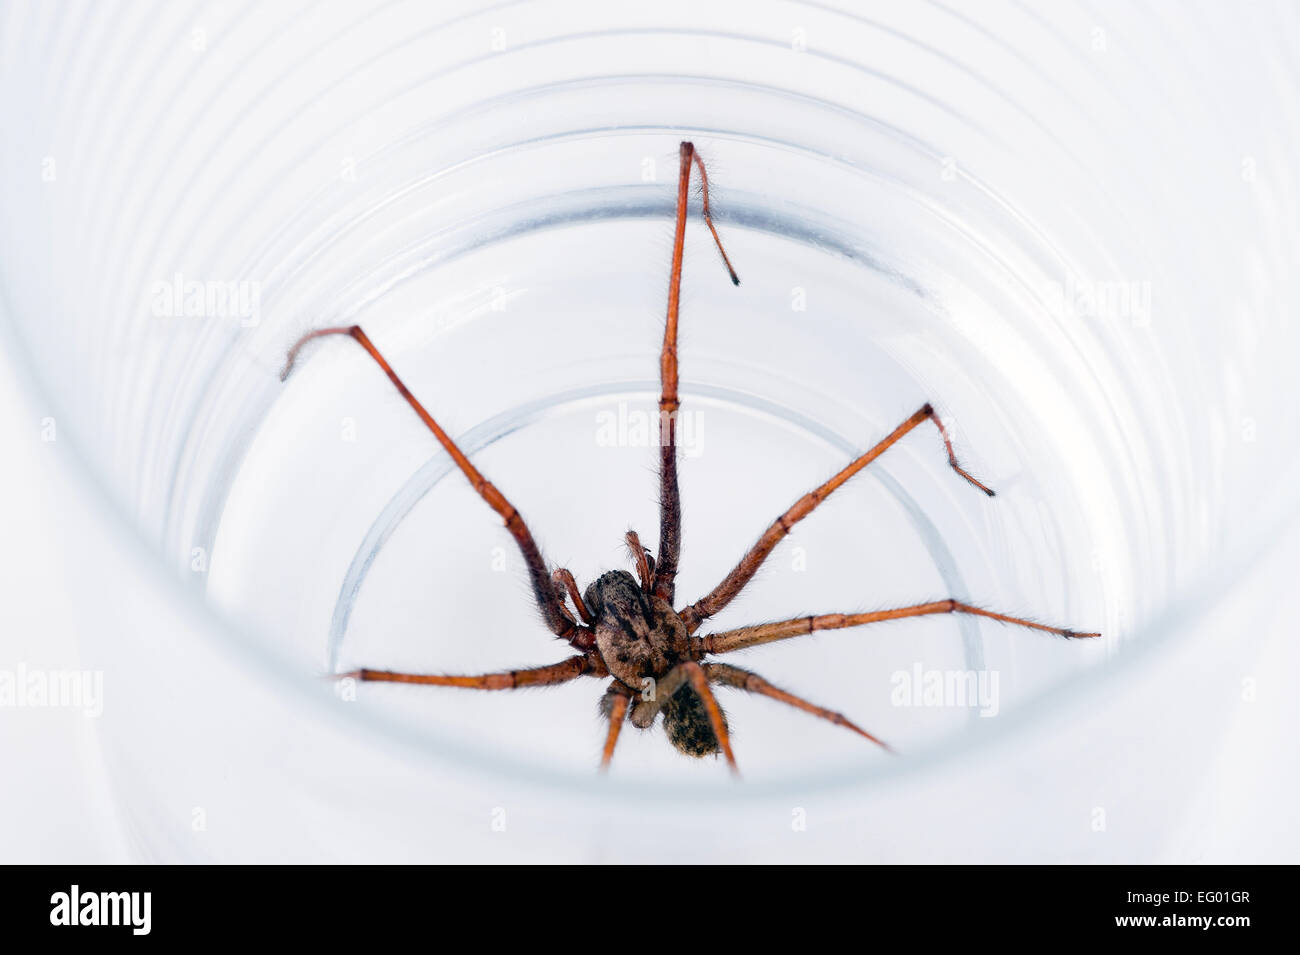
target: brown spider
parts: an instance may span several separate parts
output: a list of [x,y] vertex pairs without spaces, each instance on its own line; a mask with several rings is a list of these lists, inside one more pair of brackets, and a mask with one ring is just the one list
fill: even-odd
[[[705,662],[706,657],[823,630],[851,627],[887,620],[941,613],[974,614],[1071,638],[1100,636],[1048,626],[948,599],[883,611],[812,616],[694,636],[703,623],[726,607],[745,587],[778,543],[828,496],[923,422],[932,420],[944,442],[950,466],[967,481],[991,497],[994,493],[958,465],[948,434],[929,403],[820,487],[801,497],[768,528],[723,581],[708,594],[678,611],[673,609],[674,585],[679,560],[681,520],[676,455],[676,420],[679,407],[677,339],[681,276],[691,168],[698,168],[702,195],[702,213],[733,282],[740,284],[710,218],[706,168],[689,141],[680,145],[680,165],[666,326],[661,355],[660,442],[661,519],[659,556],[652,556],[632,530],[626,536],[637,576],[620,569],[603,574],[581,594],[572,573],[562,568],[551,573],[519,511],[478,470],[412,394],[359,326],[326,328],[307,333],[290,348],[281,378],[286,379],[304,343],[334,333],[351,336],[373,358],[487,503],[502,517],[525,559],[538,606],[550,631],[579,651],[577,655],[548,666],[478,675],[428,675],[361,669],[338,677],[492,690],[559,684],[582,676],[613,677],[599,705],[609,724],[600,767],[608,767],[624,721],[647,730],[661,713],[669,739],[680,752],[697,757],[723,752],[733,772],[737,771],[726,719],[709,685],[717,683],[769,697],[849,729],[889,750],[887,745],[841,715],[779,689],[755,673],[723,663]],[[582,622],[569,613],[566,595]]]

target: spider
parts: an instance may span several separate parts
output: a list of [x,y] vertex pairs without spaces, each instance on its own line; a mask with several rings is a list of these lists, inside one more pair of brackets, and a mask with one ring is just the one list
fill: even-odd
[[778,543],[837,489],[924,422],[933,422],[943,442],[951,469],[990,498],[995,493],[960,466],[943,423],[928,403],[819,487],[801,497],[773,522],[714,590],[680,609],[673,609],[681,539],[681,514],[677,467],[676,425],[679,408],[677,347],[681,275],[692,169],[698,169],[702,215],[733,283],[740,284],[710,215],[706,167],[691,142],[682,142],[680,158],[666,323],[660,360],[660,526],[658,555],[643,547],[635,530],[625,534],[635,575],[625,570],[609,570],[581,593],[573,575],[562,567],[551,572],[523,518],[496,486],[489,482],[413,395],[360,326],[322,328],[306,333],[289,349],[280,379],[285,381],[305,343],[324,336],[349,335],[376,362],[488,505],[501,517],[523,556],[536,602],[548,629],[578,653],[552,665],[474,675],[429,675],[360,668],[337,678],[494,690],[556,685],[584,677],[611,678],[598,707],[608,726],[599,767],[608,769],[624,722],[648,730],[661,715],[669,741],[678,751],[697,758],[722,753],[733,773],[738,773],[725,715],[711,688],[715,683],[770,698],[850,730],[890,752],[889,746],[839,713],[821,707],[773,685],[758,674],[707,658],[806,634],[916,616],[954,613],[976,615],[1069,638],[1100,636],[1045,625],[949,599],[871,612],[815,615],[699,635],[699,628],[740,594]]

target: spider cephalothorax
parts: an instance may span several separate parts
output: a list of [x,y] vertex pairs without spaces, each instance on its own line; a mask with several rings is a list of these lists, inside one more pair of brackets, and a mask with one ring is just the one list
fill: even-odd
[[727,576],[707,595],[676,611],[673,606],[681,538],[680,497],[677,476],[676,416],[679,409],[677,340],[682,264],[692,168],[699,171],[703,216],[734,284],[739,284],[714,227],[709,209],[707,173],[691,142],[681,143],[667,316],[660,366],[660,537],[657,557],[642,547],[636,533],[628,531],[627,539],[637,574],[614,570],[601,576],[582,595],[572,574],[563,568],[550,571],[522,517],[498,489],[487,481],[405,385],[359,326],[318,329],[302,336],[289,350],[282,378],[288,375],[303,344],[318,337],[339,334],[352,336],[381,368],[481,496],[501,516],[525,560],[534,595],[546,625],[556,637],[569,643],[579,654],[558,663],[526,669],[467,676],[415,674],[363,669],[344,674],[358,679],[495,690],[562,683],[585,676],[612,677],[599,706],[609,723],[601,766],[609,765],[624,721],[647,730],[662,713],[668,738],[679,751],[695,757],[722,752],[735,771],[728,724],[710,686],[716,683],[771,698],[847,728],[880,745],[881,741],[842,716],[780,689],[754,673],[706,658],[777,640],[907,617],[952,613],[973,614],[1070,638],[1099,636],[1052,627],[948,599],[875,612],[823,614],[696,636],[698,629],[740,594],[778,543],[833,492],[919,425],[932,421],[943,440],[949,465],[958,475],[991,497],[994,493],[959,466],[944,426],[928,403],[818,488],[802,496],[770,525]]
[[642,689],[644,681],[662,679],[677,664],[689,658],[690,639],[683,624],[669,603],[647,591],[626,571],[612,571],[603,575],[586,590],[585,600],[588,611],[592,616],[597,648],[611,675],[629,688]]

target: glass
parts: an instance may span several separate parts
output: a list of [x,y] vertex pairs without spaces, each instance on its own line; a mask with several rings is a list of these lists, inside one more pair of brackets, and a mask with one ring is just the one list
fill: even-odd
[[[756,2],[744,12],[678,2],[592,11],[581,4],[256,9],[237,22],[229,10],[10,8],[4,110],[20,122],[4,155],[3,308],[11,345],[28,360],[93,481],[188,590],[195,648],[261,687],[238,691],[239,725],[321,751],[360,732],[385,783],[359,796],[355,780],[262,756],[267,799],[290,808],[276,838],[302,848],[314,807],[343,846],[363,828],[377,851],[399,855],[446,847],[444,827],[420,823],[431,789],[468,814],[449,794],[484,777],[558,811],[594,799],[611,820],[658,805],[784,805],[792,788],[844,797],[992,738],[1106,678],[1098,664],[1165,631],[1226,567],[1240,575],[1295,513],[1293,278],[1297,197],[1283,176],[1296,134],[1263,110],[1294,72],[1264,11],[1209,12],[1223,24],[1195,23],[1171,7],[979,11],[907,3],[870,11]],[[515,696],[365,687],[350,706],[316,676],[350,666],[466,673],[550,662],[564,655],[537,620],[511,540],[360,350],[340,338],[313,345],[287,384],[277,378],[286,348],[304,329],[359,322],[435,415],[524,514],[551,561],[587,581],[625,561],[623,531],[657,538],[653,412],[679,140],[687,137],[708,161],[718,226],[744,284],[732,288],[696,215],[688,231],[682,314],[684,550],[680,597],[707,592],[778,512],[930,399],[953,430],[964,464],[999,491],[988,501],[949,472],[934,429],[920,428],[799,527],[716,626],[954,597],[1106,635],[1078,645],[963,617],[910,621],[792,641],[737,659],[787,688],[844,713],[912,755],[899,761],[767,701],[729,699],[746,786],[674,754],[660,735],[625,734],[611,779],[596,779],[598,682]],[[131,743],[109,742],[132,806],[178,783],[142,768],[140,752],[177,742],[144,711]],[[997,696],[977,706],[906,704],[931,674],[997,674]],[[152,633],[92,649],[121,682],[153,693]],[[165,822],[137,812],[138,846],[149,855],[178,851]],[[255,800],[229,851],[264,825]]]

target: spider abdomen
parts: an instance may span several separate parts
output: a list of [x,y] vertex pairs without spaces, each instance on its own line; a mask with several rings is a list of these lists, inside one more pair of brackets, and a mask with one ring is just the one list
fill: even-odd
[[[720,751],[720,746],[703,701],[690,685],[684,685],[662,707],[665,730],[672,745],[683,754],[695,757],[702,757],[715,754]],[[722,713],[723,726],[727,726],[726,715]]]

